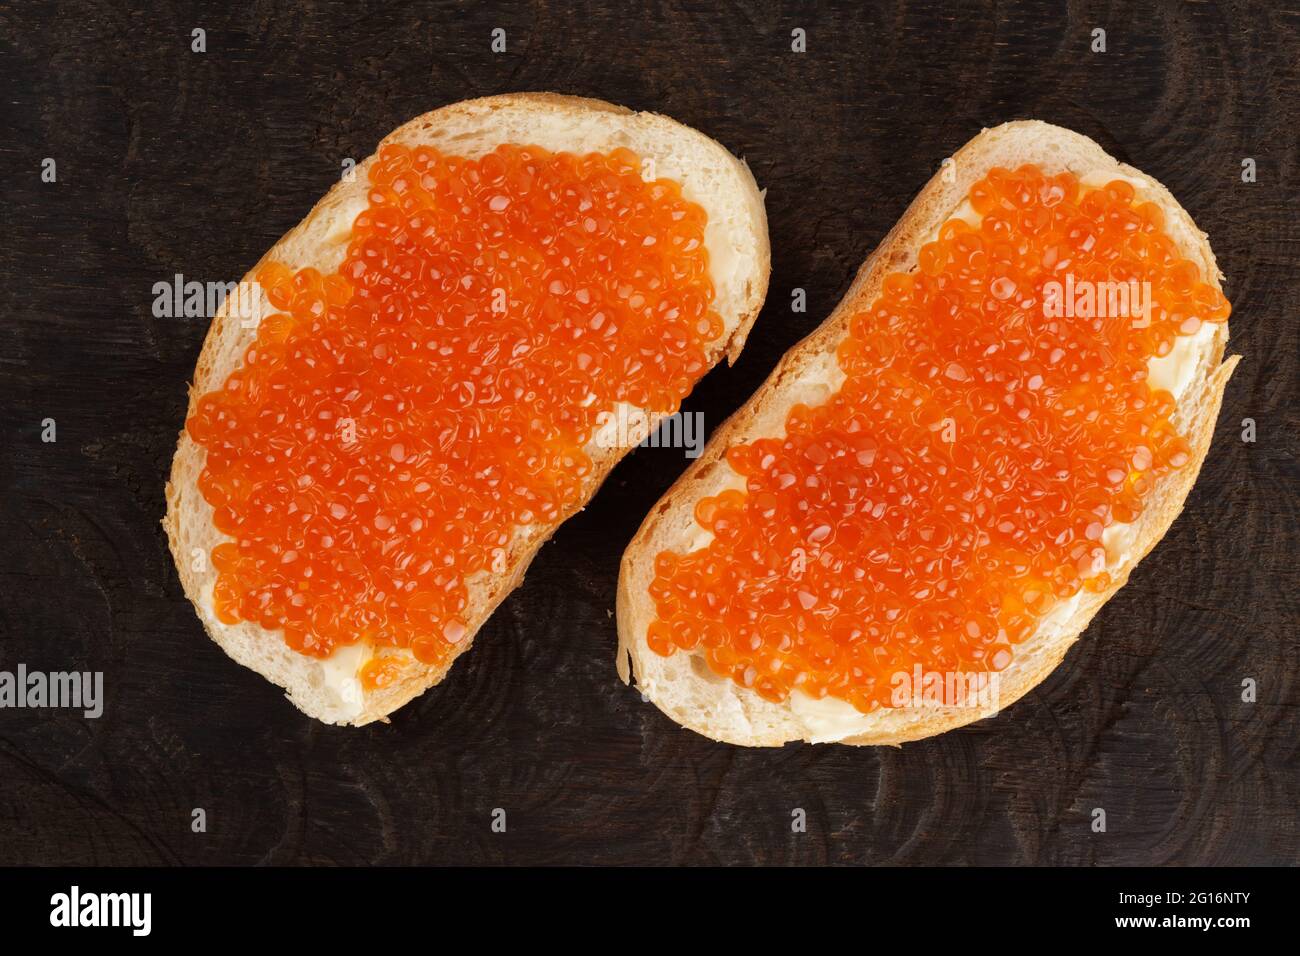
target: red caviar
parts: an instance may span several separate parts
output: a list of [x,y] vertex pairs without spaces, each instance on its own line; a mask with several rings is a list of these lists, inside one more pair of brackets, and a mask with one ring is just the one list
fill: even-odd
[[[1110,584],[1101,534],[1110,524],[1131,522],[1142,513],[1157,478],[1190,462],[1192,451],[1170,421],[1175,398],[1148,385],[1148,359],[1169,353],[1176,336],[1228,318],[1229,305],[1165,235],[1161,210],[1122,180],[1091,190],[1070,173],[1049,176],[1029,165],[1013,171],[993,169],[969,194],[979,225],[953,218],[919,252],[915,270],[888,275],[878,299],[852,319],[837,356],[844,383],[823,405],[793,407],[783,436],[731,447],[725,458],[744,486],[699,500],[694,517],[713,537],[691,553],[660,552],[650,592],[658,611],[646,641],[660,655],[695,650],[716,673],[779,703],[796,687],[814,698],[833,696],[865,712],[891,704],[893,674],[1002,671],[1045,614],[1084,587],[1103,592]],[[1132,281],[1136,295],[1125,310],[1113,284]],[[1080,298],[1063,298],[1069,289],[1094,291],[1092,309]]]
[[[466,635],[467,580],[504,567],[512,540],[521,526],[557,521],[577,508],[593,465],[586,452],[601,413],[621,402],[670,413],[706,368],[705,345],[721,336],[704,237],[706,214],[671,180],[642,181],[638,156],[625,149],[581,156],[507,145],[472,161],[429,149],[387,145],[369,171],[369,204],[354,220],[345,260],[332,275],[270,262],[255,277],[278,313],[264,318],[241,366],[201,399],[185,427],[208,454],[198,484],[226,541],[213,550],[215,611],[223,622],[251,621],[283,632],[289,647],[318,658],[360,640],[376,646],[409,647],[423,663],[443,662]],[[396,677],[389,666],[372,662],[363,675],[368,686],[382,686]]]

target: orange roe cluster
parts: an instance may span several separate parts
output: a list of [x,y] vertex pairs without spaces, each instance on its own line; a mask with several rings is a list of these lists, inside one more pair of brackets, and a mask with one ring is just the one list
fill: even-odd
[[[1002,671],[1045,614],[1086,587],[1100,593],[1109,587],[1102,531],[1141,516],[1157,479],[1191,461],[1192,451],[1170,422],[1175,397],[1148,385],[1148,362],[1205,322],[1225,322],[1230,305],[1164,233],[1162,212],[1123,180],[1088,189],[1070,172],[1048,177],[1036,166],[992,170],[968,194],[980,224],[953,217],[919,251],[916,269],[889,274],[872,306],[853,316],[837,356],[844,383],[824,404],[792,408],[782,437],[730,447],[726,459],[743,485],[697,501],[695,519],[713,538],[695,551],[657,554],[650,592],[658,612],[646,639],[657,654],[698,651],[713,671],[777,703],[797,688],[814,698],[837,697],[865,713],[891,704],[893,674]],[[1126,310],[1113,282],[1138,283]],[[1082,289],[1098,292],[1090,309]]]
[[[639,157],[625,149],[581,156],[507,144],[473,161],[427,148],[386,145],[369,171],[368,206],[354,220],[345,259],[332,275],[269,262],[255,276],[277,313],[264,319],[240,366],[200,401],[185,427],[207,455],[198,485],[226,542],[213,549],[215,614],[225,623],[247,621],[282,631],[290,648],[319,658],[354,642],[409,648],[423,663],[443,662],[466,636],[467,580],[505,569],[515,535],[522,526],[555,522],[578,508],[593,467],[586,452],[601,413],[620,403],[671,413],[707,367],[705,347],[724,332],[715,310],[705,241],[706,213],[669,180],[643,181]],[[393,675],[370,667],[367,683],[381,686]]]

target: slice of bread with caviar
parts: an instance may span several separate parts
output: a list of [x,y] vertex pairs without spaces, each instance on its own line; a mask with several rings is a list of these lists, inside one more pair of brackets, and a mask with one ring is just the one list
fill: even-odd
[[[252,291],[235,314],[229,300],[213,319],[196,366],[187,421],[193,423],[201,398],[219,388],[234,389],[263,319],[280,311],[255,281],[264,267],[277,262],[293,274],[312,269],[329,277],[346,263],[354,227],[363,213],[373,236],[379,217],[370,209],[371,175],[383,172],[381,151],[395,144],[426,162],[430,196],[459,161],[480,162],[500,146],[530,148],[522,163],[565,162],[572,177],[588,155],[621,156],[628,182],[639,181],[628,171],[636,160],[646,190],[665,180],[681,188],[672,195],[704,210],[705,277],[712,282],[709,334],[699,333],[696,379],[725,356],[736,360],[766,295],[770,258],[763,198],[747,166],[709,137],[661,115],[632,111],[600,101],[552,94],[512,94],[457,103],[417,117],[389,134],[376,152],[328,192],[301,222],[274,245],[245,279]],[[489,567],[464,576],[459,620],[438,632],[452,645],[431,661],[418,658],[408,616],[404,640],[336,637],[328,655],[304,653],[287,645],[284,633],[238,612],[218,613],[213,591],[219,577],[211,555],[234,538],[214,525],[214,507],[202,491],[207,450],[182,430],[166,493],[168,508],[163,521],[182,584],[210,637],[233,658],[285,689],[291,702],[312,717],[330,723],[360,725],[380,719],[440,681],[489,615],[520,583],[530,562],[558,525],[586,503],[615,464],[653,428],[664,414],[620,401],[583,449],[591,466],[548,520],[512,525]],[[606,269],[640,269],[627,285],[633,295],[652,295],[672,281],[673,250],[630,251]],[[606,209],[561,187],[537,198],[537,208],[557,209],[567,202],[594,218],[575,220],[594,234],[627,210]],[[513,183],[515,204],[497,223],[517,223],[530,214],[528,186]],[[443,277],[450,296],[474,285],[474,263],[464,273]],[[549,309],[543,285],[509,295],[532,295],[539,309]],[[422,322],[439,323],[436,294],[432,305],[420,303]],[[382,660],[376,681],[361,681],[361,668]],[[457,194],[439,200],[446,215],[456,216]],[[283,561],[302,560],[292,549],[276,548]],[[551,243],[545,227],[536,225],[542,246]],[[490,235],[479,244],[480,251],[497,249]],[[309,589],[293,598],[312,605]],[[556,324],[569,321],[552,309],[549,315]],[[382,179],[393,190],[391,168]],[[661,269],[660,280],[641,273]],[[610,432],[605,421],[626,425]],[[474,176],[488,177],[485,163]],[[438,520],[436,507],[423,519]]]
[[[952,157],[918,195],[905,214],[865,262],[842,301],[822,325],[785,355],[762,387],[714,435],[701,455],[653,508],[629,546],[622,561],[618,600],[618,672],[625,683],[633,673],[639,690],[672,720],[711,739],[746,746],[779,746],[791,741],[836,742],[858,745],[895,745],[935,735],[997,713],[1037,685],[1057,666],[1103,604],[1120,589],[1137,563],[1156,546],[1179,514],[1208,450],[1226,384],[1239,356],[1223,360],[1228,336],[1226,300],[1221,297],[1221,276],[1206,236],[1167,190],[1150,176],[1115,160],[1089,138],[1046,123],[1020,120],[981,132]],[[938,269],[939,246],[922,253],[950,219],[974,220],[973,230],[980,231],[983,217],[972,216],[971,191],[983,180],[1024,166],[1036,166],[1045,177],[1074,173],[1083,186],[1098,188],[1117,179],[1132,187],[1131,205],[1151,203],[1143,212],[1155,221],[1163,214],[1163,230],[1182,258],[1195,265],[1205,295],[1222,303],[1214,321],[1179,326],[1197,334],[1178,335],[1165,357],[1147,362],[1151,390],[1168,391],[1169,421],[1184,443],[1170,453],[1169,461],[1178,464],[1147,487],[1145,506],[1134,521],[1111,518],[1114,528],[1089,527],[1090,534],[1103,530],[1105,571],[1066,601],[1063,596],[1029,624],[997,666],[960,664],[957,669],[996,671],[995,694],[981,700],[970,683],[965,696],[945,697],[941,689],[931,696],[915,693],[928,678],[924,672],[903,670],[908,650],[888,658],[891,683],[908,691],[888,705],[867,701],[866,707],[854,707],[845,700],[862,676],[845,664],[806,664],[809,647],[827,648],[825,636],[782,630],[776,650],[764,629],[767,617],[752,610],[762,598],[733,599],[738,589],[764,587],[754,579],[728,578],[727,554],[743,556],[724,541],[712,566],[707,563],[715,535],[700,523],[714,521],[721,495],[731,489],[731,501],[749,543],[762,538],[762,518],[751,518],[759,504],[748,499],[754,487],[733,467],[753,441],[788,441],[792,409],[808,420],[811,410],[831,401],[846,377],[836,358],[859,318],[890,289],[914,289],[919,273]],[[789,553],[763,567],[775,567],[772,591],[786,586],[821,557],[813,541],[837,525],[816,526],[797,570],[781,564]],[[830,623],[826,631],[846,642],[814,661],[870,660],[852,657],[854,644],[880,620],[855,620],[838,634]],[[767,684],[767,695],[756,690],[764,676],[756,662],[779,674],[801,667],[823,684],[807,694],[800,687],[807,674],[784,677],[785,685]],[[722,608],[706,626],[696,623],[707,614],[688,617],[678,606],[698,612],[704,606],[697,593],[721,581],[723,594],[706,595]],[[839,696],[829,692],[819,667],[838,667]],[[690,559],[692,568],[711,568],[711,577],[674,578]],[[769,606],[798,617],[800,611],[778,592]],[[938,634],[948,640],[937,624],[919,624],[908,634]],[[1009,310],[1003,326],[1012,337],[1012,323],[1023,327],[1025,316]],[[799,595],[803,609],[817,608],[824,594]],[[942,548],[925,552],[927,559],[953,560],[954,552]],[[948,435],[953,448],[978,438],[978,433]],[[1141,228],[1140,216],[1121,211],[1107,214]],[[1043,285],[1043,309],[1049,296],[1059,305],[1060,288]],[[851,354],[870,356],[870,316],[858,328],[868,330],[868,344]],[[1069,238],[1089,247],[1086,224]],[[720,618],[733,622],[719,636],[709,630]],[[867,494],[866,501],[887,507],[899,502]],[[970,625],[970,634],[990,633],[986,620]],[[1005,236],[985,232],[985,252]],[[997,298],[1014,293],[1006,283],[988,293]],[[879,415],[879,408],[864,418],[868,435]],[[859,564],[869,580],[887,573]],[[886,276],[902,273],[905,278],[886,288]],[[882,670],[870,692],[877,693],[886,674]],[[955,225],[947,237],[956,240],[963,227]],[[941,431],[948,422],[932,421],[927,426]],[[950,372],[959,379],[968,375],[961,367]],[[741,635],[745,620],[759,622]],[[1151,468],[1151,461],[1141,452],[1140,465]],[[997,630],[993,640],[1005,642],[1005,631]],[[967,647],[959,633],[951,646]],[[1024,600],[1042,598],[1037,592],[1025,592]],[[997,350],[997,336],[990,336],[989,349]],[[750,617],[731,610],[738,602]],[[805,473],[790,469],[789,482]],[[862,460],[874,466],[875,450]],[[1041,472],[1048,468],[1045,462],[1031,462]],[[1120,472],[1116,481],[1136,480]],[[984,574],[1002,573],[996,564]],[[1127,195],[1128,186],[1118,186],[1119,195]],[[960,622],[958,613],[944,621]],[[769,541],[777,533],[769,524]],[[707,498],[705,512],[696,509]],[[656,591],[665,603],[662,613]],[[943,366],[930,369],[944,375]]]

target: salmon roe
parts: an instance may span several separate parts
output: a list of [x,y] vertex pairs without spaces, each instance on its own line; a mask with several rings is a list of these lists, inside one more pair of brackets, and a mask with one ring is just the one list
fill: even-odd
[[[837,697],[864,713],[891,704],[891,677],[900,672],[994,672],[1004,669],[1044,615],[1085,588],[1100,592],[1109,587],[1102,531],[1140,516],[1159,477],[1190,462],[1193,451],[1169,421],[1176,404],[1170,392],[1149,387],[1147,363],[1206,322],[1225,322],[1230,306],[1165,234],[1160,207],[1139,200],[1128,181],[1087,189],[1070,172],[1051,177],[1030,166],[993,170],[969,192],[978,225],[953,217],[919,251],[916,269],[890,274],[872,305],[854,316],[836,355],[844,384],[822,404],[793,406],[783,436],[731,447],[725,455],[738,486],[698,500],[694,518],[712,537],[695,551],[658,553],[650,592],[657,611],[646,641],[658,655],[697,651],[713,671],[778,703],[796,688],[814,698]],[[1107,316],[1113,282],[1149,282],[1149,309]],[[1092,284],[1095,309],[1077,296]]]
[[[289,647],[316,658],[361,640],[377,647],[407,647],[423,663],[443,662],[466,636],[467,581],[505,569],[511,543],[522,526],[554,523],[578,508],[594,465],[586,452],[601,413],[620,403],[671,413],[707,367],[705,346],[724,332],[715,310],[705,240],[706,215],[672,180],[643,181],[639,157],[625,149],[581,156],[507,144],[475,160],[388,144],[370,169],[368,207],[355,217],[345,259],[332,275],[268,262],[255,276],[276,313],[263,319],[240,367],[200,400],[185,427],[207,456],[198,484],[226,541],[213,549],[215,613],[226,624],[246,620],[283,633]],[[394,680],[392,667],[376,657],[362,674],[372,689]]]

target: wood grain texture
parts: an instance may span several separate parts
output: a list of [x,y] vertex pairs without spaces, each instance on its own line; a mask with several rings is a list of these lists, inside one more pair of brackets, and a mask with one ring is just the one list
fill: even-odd
[[[1300,10],[1293,4],[720,4],[709,2],[489,5],[322,2],[151,5],[151,13],[76,0],[57,7],[0,4],[0,155],[8,241],[0,249],[0,666],[105,671],[105,716],[92,722],[55,711],[0,710],[0,863],[548,863],[1247,864],[1300,862],[1297,421],[1300,211]],[[446,682],[381,726],[330,729],[307,719],[209,642],[180,591],[159,524],[163,486],[206,321],[153,317],[151,285],[179,273],[199,281],[235,279],[310,208],[342,168],[410,116],[468,96],[544,88],[669,113],[746,157],[767,195],[773,251],[772,292],[738,366],[712,372],[685,405],[716,427],[838,300],[858,265],[946,156],[985,125],[1031,116],[1077,129],[1166,184],[1211,237],[1234,307],[1231,350],[1246,356],[1229,387],[1215,445],[1182,517],[1049,680],[998,718],[895,750],[797,746],[762,752],[725,747],[678,729],[615,678],[613,603],[619,556],[643,515],[686,464],[679,450],[641,449],[622,464],[589,508],[561,529]],[[42,158],[57,159],[58,183],[40,182]],[[808,31],[808,53],[789,52],[794,27]],[[1107,54],[1088,52],[1095,27],[1107,30]],[[1107,810],[1108,833],[1090,832],[1092,808]],[[508,52],[490,53],[492,28],[507,30]],[[1240,182],[1242,158],[1256,159],[1258,183]],[[192,808],[207,810],[208,833],[191,833]],[[807,289],[808,312],[790,312],[794,287]],[[207,30],[207,53],[189,51],[193,28]],[[58,442],[40,442],[43,418],[57,420]],[[1239,700],[1246,677],[1258,681],[1258,703]],[[807,833],[791,833],[792,809],[807,811]],[[1242,419],[1256,421],[1257,442],[1240,441]],[[489,828],[496,807],[507,810],[507,833]]]

